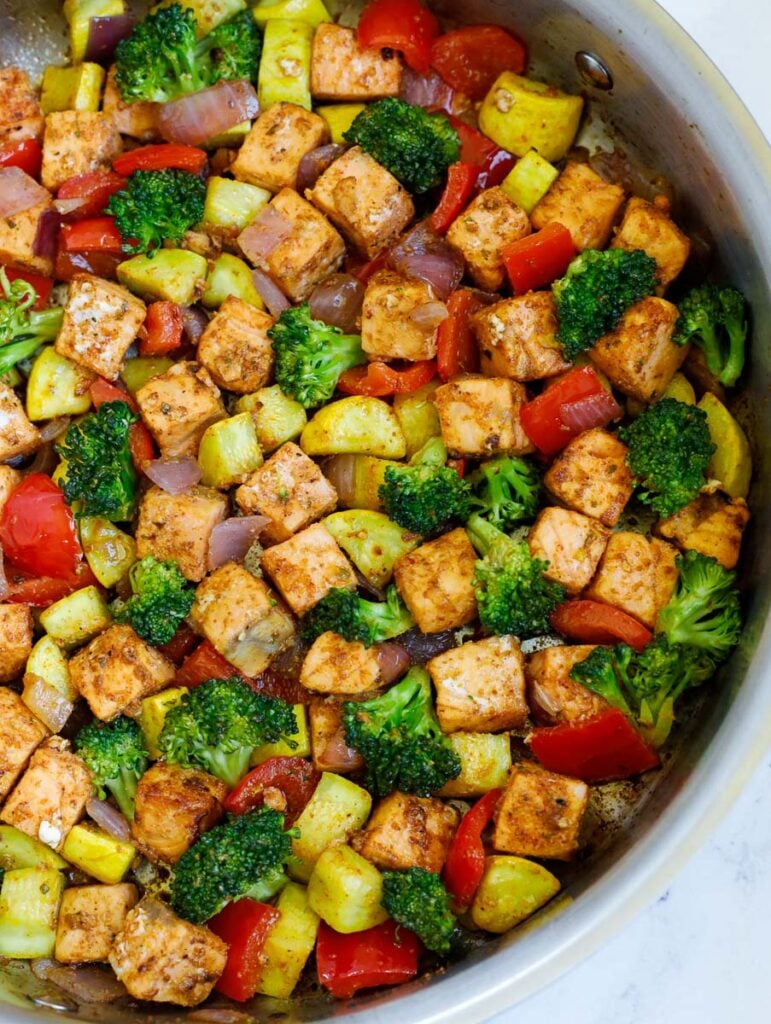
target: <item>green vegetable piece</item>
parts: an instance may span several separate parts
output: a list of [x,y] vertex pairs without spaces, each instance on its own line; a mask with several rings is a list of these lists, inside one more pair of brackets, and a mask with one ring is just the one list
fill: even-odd
[[366,785],[375,795],[384,796],[395,790],[427,796],[439,790],[450,779],[457,777],[461,769],[460,759],[439,727],[433,706],[429,675],[423,668],[413,667],[401,681],[380,696],[365,702],[344,702],[342,715],[347,744],[362,755],[366,763]]
[[479,928],[498,934],[503,934],[533,914],[552,898],[560,890],[560,882],[554,875],[541,865],[520,857],[494,855],[486,858],[484,875],[476,894],[470,911],[472,922]]
[[271,18],[265,25],[263,42],[264,46],[258,79],[258,98],[262,111],[277,102],[288,102],[310,110],[312,105],[310,90],[310,78],[314,27],[301,19],[289,18]]
[[331,398],[341,374],[348,369],[366,362],[359,335],[344,335],[341,330],[311,317],[308,303],[284,311],[276,322],[268,331],[268,336],[272,339],[276,362],[275,374],[277,382],[285,394],[299,402],[306,409],[323,404]]
[[243,260],[229,253],[222,253],[214,262],[206,282],[206,289],[201,299],[202,304],[209,309],[218,308],[230,296],[234,296],[260,309],[264,309],[264,304],[255,286],[250,268]]
[[273,385],[238,399],[235,405],[235,413],[250,412],[254,419],[259,446],[264,453],[273,452],[283,444],[298,437],[307,423],[307,415],[304,408],[296,401],[286,396],[278,385]]
[[175,867],[170,892],[171,906],[180,916],[194,923],[202,923],[218,913],[227,903],[246,897],[259,901],[269,900],[287,883],[284,867],[291,854],[291,841],[295,832],[284,831],[284,816],[275,810],[263,806],[257,810],[238,816],[232,816],[206,833],[183,854]]
[[66,868],[67,864],[65,860],[43,843],[29,836],[12,826],[8,825],[0,825],[0,870],[9,871],[24,868],[32,868],[43,867],[62,869]]
[[203,219],[206,188],[200,176],[175,169],[150,171],[137,170],[129,177],[126,187],[110,197],[106,210],[113,216],[123,241],[123,251],[130,254],[146,253],[150,256],[167,241],[176,244],[182,242],[186,232]]
[[158,743],[161,753],[168,762],[204,768],[233,787],[248,771],[251,754],[257,747],[283,739],[291,746],[296,746],[290,738],[298,732],[294,708],[283,700],[258,694],[237,676],[226,679],[209,679],[190,691],[179,704],[168,711]]
[[202,256],[188,250],[164,248],[155,252],[152,257],[140,254],[119,264],[117,274],[120,283],[146,300],[166,300],[182,305],[191,305],[195,300],[199,286],[205,282],[208,271],[207,261]]
[[382,588],[390,582],[395,564],[399,558],[416,548],[420,542],[419,535],[399,526],[381,512],[365,509],[352,509],[332,513],[321,522],[365,578],[374,586]]
[[58,454],[66,461],[67,471],[61,487],[68,503],[81,502],[75,516],[100,516],[114,522],[128,521],[133,517],[137,483],[137,475],[132,459],[129,444],[129,428],[137,418],[124,401],[102,403],[99,410],[86,416],[78,423],[73,423],[66,432],[63,443],[57,447]]
[[722,661],[739,641],[741,630],[741,612],[735,572],[725,569],[716,559],[694,551],[688,551],[677,559],[679,578],[673,596],[657,617],[656,630],[665,634],[671,643],[692,645],[718,661]]
[[174,560],[160,561],[151,556],[147,556],[130,567],[129,576],[133,595],[115,610],[115,621],[129,623],[138,635],[152,645],[157,646],[170,642],[182,621],[190,611],[194,598],[194,589],[180,571],[178,564]]
[[37,299],[37,293],[32,285],[21,279],[10,282],[4,268],[0,266],[0,376],[7,373],[18,363],[32,356],[42,344],[54,340],[60,328],[64,311],[59,307],[36,312],[32,307]]
[[385,469],[384,482],[379,489],[379,496],[389,517],[400,526],[424,536],[436,534],[454,522],[466,520],[471,511],[471,494],[468,482],[460,478],[456,471],[446,465],[447,452],[441,437],[431,439],[417,452],[406,466],[389,466]]
[[105,799],[108,793],[113,796],[125,817],[133,821],[137,784],[149,765],[149,759],[141,729],[136,721],[125,716],[120,716],[109,723],[93,722],[81,729],[75,736],[74,747],[91,771],[95,789],[100,799]]
[[54,951],[58,908],[65,881],[62,872],[48,866],[5,871],[0,892],[0,956],[11,959],[32,959],[52,956]]
[[348,846],[341,845],[328,847],[317,860],[308,884],[308,904],[335,931],[346,934],[362,931],[382,923],[389,916],[381,905],[383,890],[383,877],[376,867]]
[[538,513],[541,496],[541,482],[539,473],[534,466],[522,458],[500,456],[482,464],[468,479],[473,492],[471,503],[474,511],[503,531],[509,530],[520,523],[532,521]]
[[615,328],[624,312],[632,305],[655,291],[657,280],[657,267],[655,261],[642,250],[626,250],[617,248],[600,251],[587,249],[572,261],[564,277],[553,283],[552,289],[556,304],[559,327],[557,334],[566,358],[573,360],[582,352],[591,347],[605,334]]
[[499,635],[514,634],[522,639],[549,632],[549,615],[565,597],[565,590],[560,584],[547,580],[544,573],[549,563],[533,557],[525,541],[517,542],[477,514],[473,514],[467,525],[468,536],[483,558],[477,562],[474,582],[480,620],[485,628]]
[[364,826],[372,807],[372,797],[367,790],[340,775],[324,772],[311,798],[296,822],[297,835],[292,842],[293,858],[289,865],[289,871],[293,878],[307,882],[310,878],[314,867],[324,850],[341,842],[346,842],[352,834]]
[[450,897],[438,874],[414,866],[405,871],[387,871],[383,873],[383,905],[393,919],[416,934],[428,949],[438,953],[448,954],[451,950],[457,923],[450,905]]
[[120,376],[132,397],[150,380],[166,372],[173,364],[173,360],[167,357],[136,357],[126,360]]
[[678,344],[683,345],[690,341],[702,350],[708,370],[726,387],[732,387],[741,375],[744,365],[748,329],[745,297],[735,288],[707,284],[692,289],[679,304],[679,315],[673,340]]
[[662,517],[671,516],[695,498],[706,482],[706,470],[716,449],[709,432],[706,415],[702,409],[671,398],[664,398],[650,407],[629,425],[619,430],[619,438],[629,446],[626,461],[634,476],[638,487],[637,496]]
[[359,146],[387,169],[410,191],[417,194],[423,193],[441,184],[449,166],[460,159],[460,143],[457,133],[443,114],[428,114],[423,108],[395,98],[386,98],[370,104],[358,115],[344,135],[345,140]]
[[302,625],[302,638],[307,643],[311,643],[326,631],[333,631],[348,641],[359,641],[368,647],[400,635],[412,627],[414,622],[394,586],[389,586],[384,603],[368,601],[349,590],[342,588],[332,588],[304,617]]

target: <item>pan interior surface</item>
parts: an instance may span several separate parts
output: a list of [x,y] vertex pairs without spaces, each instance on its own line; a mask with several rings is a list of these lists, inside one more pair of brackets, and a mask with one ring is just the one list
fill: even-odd
[[[771,512],[771,411],[767,400],[771,383],[771,341],[768,324],[771,235],[766,209],[771,160],[759,130],[719,74],[682,31],[650,0],[630,0],[621,6],[596,0],[518,0],[517,5],[503,0],[443,0],[432,8],[453,23],[493,23],[516,29],[530,44],[531,69],[571,92],[583,91],[592,104],[582,142],[610,149],[618,138],[635,165],[653,170],[675,186],[675,219],[697,240],[710,270],[743,290],[755,315],[747,385],[735,408],[752,439],[756,479],[749,500],[754,515],[745,543],[741,584],[746,592],[746,628],[740,647],[699,701],[685,708],[673,748],[662,771],[642,784],[621,783],[603,787],[595,806],[597,827],[585,857],[563,874],[564,894],[528,923],[499,940],[486,941],[461,962],[392,992],[334,1003],[309,986],[289,1003],[260,999],[247,1007],[250,1019],[290,1024],[344,1017],[376,1024],[480,1021],[527,996],[594,949],[654,896],[727,808],[771,740],[771,688],[768,684],[771,635],[767,622],[771,591],[771,550],[765,540]],[[186,1012],[131,1003],[87,1004],[32,976],[25,964],[0,966],[0,1022],[62,1018],[118,1024],[187,1020]],[[46,64],[65,62],[65,27],[58,0],[4,0],[0,8],[0,65],[20,64],[38,80]],[[216,1015],[211,1024],[239,1024]],[[193,1017],[206,1024],[203,1009]]]

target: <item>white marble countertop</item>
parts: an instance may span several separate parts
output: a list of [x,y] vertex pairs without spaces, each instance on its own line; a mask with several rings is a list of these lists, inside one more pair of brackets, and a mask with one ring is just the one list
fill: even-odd
[[[771,1017],[768,976],[769,916],[771,909],[771,751],[733,808],[701,851],[689,862],[659,899],[601,950],[533,998],[494,1019],[490,1024],[548,1024],[570,1020],[571,1024],[768,1024]],[[766,0],[659,0],[690,33],[728,78],[767,136],[771,139],[771,109],[767,76],[768,43],[771,38],[771,4]]]

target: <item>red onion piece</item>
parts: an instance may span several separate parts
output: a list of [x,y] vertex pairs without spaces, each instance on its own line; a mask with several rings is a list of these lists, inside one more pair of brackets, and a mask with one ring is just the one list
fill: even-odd
[[334,273],[317,285],[310,297],[309,302],[311,316],[328,324],[339,328],[349,334],[355,330],[357,320],[361,312],[365,290],[362,282],[352,275],[341,273]]
[[420,106],[429,111],[443,111],[448,113],[452,112],[454,94],[452,88],[443,81],[436,71],[430,70],[427,75],[422,75],[411,69],[405,64],[403,71],[399,98],[413,105]]
[[334,455],[322,464],[322,471],[337,493],[340,505],[346,508],[356,508],[355,481],[355,474],[356,456],[351,454]]
[[23,170],[16,167],[1,167],[0,172],[0,217],[8,217],[28,209],[41,202],[49,196],[48,191]]
[[462,257],[445,242],[431,231],[426,220],[417,225],[405,236],[392,247],[388,254],[388,264],[396,271],[406,276],[422,280],[430,284],[440,300],[445,300],[458,286],[464,274],[464,263]]
[[131,837],[130,827],[126,819],[119,810],[106,801],[92,797],[87,801],[86,808],[87,813],[100,828],[112,837],[121,841],[129,841]]
[[150,480],[169,494],[176,495],[182,494],[200,481],[201,477],[201,470],[196,460],[191,457],[185,457],[177,459],[158,459],[147,462],[144,466],[143,471]]
[[252,270],[252,276],[255,287],[271,315],[278,318],[284,310],[291,308],[291,303],[270,276],[258,269]]
[[65,992],[81,1002],[96,1004],[113,1002],[127,994],[124,986],[120,983],[112,972],[93,965],[70,966],[61,964],[54,960],[42,959],[31,962],[31,972],[40,980],[50,982]]
[[40,438],[43,444],[54,440],[67,430],[72,418],[68,416],[60,416],[48,421],[44,426],[40,428]]
[[65,696],[57,689],[41,677],[28,673],[24,677],[23,699],[28,708],[41,720],[52,733],[58,733],[64,726],[68,720],[75,704]]
[[160,105],[158,121],[160,132],[167,141],[197,146],[212,139],[240,123],[255,118],[259,113],[259,102],[253,86],[247,81],[220,81],[216,85]]
[[564,426],[575,432],[581,432],[599,426],[603,426],[611,420],[620,416],[622,411],[611,394],[607,390],[569,403],[563,403],[560,407],[559,416]]
[[250,547],[270,520],[264,516],[254,515],[255,516],[232,517],[216,525],[213,529],[209,540],[208,569],[213,570],[229,562],[238,562],[242,561]]
[[193,345],[197,345],[200,338],[209,323],[209,319],[204,310],[197,306],[183,306],[181,308],[183,323],[183,334],[188,343]]
[[54,260],[57,252],[58,237],[61,220],[60,215],[54,208],[43,211],[39,219],[33,246],[33,252],[35,256]]
[[292,232],[292,225],[286,216],[273,206],[267,204],[238,237],[237,241],[243,252],[252,263],[257,265],[271,254]]
[[124,14],[89,18],[89,27],[88,38],[84,60],[90,62],[109,64],[118,43],[130,35],[133,28],[135,19],[131,13]]
[[313,150],[303,156],[298,167],[297,184],[296,189],[302,196],[306,189],[312,189],[323,172],[346,150],[346,145],[330,143]]
[[399,646],[406,650],[414,663],[422,664],[441,653],[456,647],[455,630],[447,630],[432,634],[423,634],[419,629],[415,628],[399,636]]
[[397,643],[383,643],[376,646],[376,655],[381,674],[386,684],[393,682],[406,672],[411,663],[411,658],[409,653],[404,647]]
[[362,767],[364,762],[358,752],[347,746],[344,728],[341,724],[318,757],[317,766],[320,770],[339,771],[351,771]]
[[434,301],[424,303],[414,309],[409,315],[409,319],[419,327],[424,327],[427,329],[434,329],[447,318],[449,314],[446,306],[443,302]]

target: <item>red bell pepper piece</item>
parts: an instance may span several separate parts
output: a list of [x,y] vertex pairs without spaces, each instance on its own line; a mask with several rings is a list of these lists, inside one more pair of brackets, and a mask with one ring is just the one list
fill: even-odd
[[595,370],[591,366],[575,367],[549,386],[537,397],[523,406],[520,411],[520,423],[530,439],[544,456],[550,456],[561,450],[571,439],[586,430],[599,426],[603,426],[621,414],[621,409],[610,391],[604,387]]
[[520,75],[525,68],[527,56],[525,44],[515,36],[499,26],[489,25],[472,25],[450,31],[434,40],[431,51],[431,64],[449,86],[476,101],[482,100],[502,72],[510,71]]
[[584,644],[607,644],[624,643],[640,651],[652,640],[652,632],[622,609],[595,601],[584,599],[574,599],[557,606],[550,618],[551,625],[557,631],[571,640]]
[[352,265],[350,271],[357,279],[366,284],[369,279],[378,271],[385,268],[387,264],[388,254],[388,250],[385,249],[371,260],[365,263],[357,265]]
[[11,493],[0,514],[0,545],[8,561],[25,573],[62,579],[72,578],[84,555],[77,534],[74,517],[61,489],[44,473],[31,473]]
[[148,306],[144,324],[140,332],[139,351],[140,357],[166,355],[182,345],[182,341],[184,324],[181,307],[176,303],[169,301],[155,301]]
[[57,281],[70,281],[77,274],[86,273],[107,279],[115,280],[118,265],[124,261],[126,257],[123,253],[116,253],[104,251],[82,252],[69,252],[61,245],[61,236],[55,262],[54,276]]
[[429,222],[431,229],[437,234],[444,234],[466,206],[473,194],[479,174],[480,168],[475,165],[456,162],[449,167],[446,185],[437,207],[430,217]]
[[185,658],[195,649],[199,642],[199,638],[187,624],[183,622],[179,627],[173,637],[168,643],[160,645],[157,649],[176,665],[180,665]]
[[279,789],[286,799],[285,817],[288,826],[293,824],[313,795],[321,776],[309,761],[300,756],[277,756],[267,760],[248,773],[229,794],[224,803],[225,810],[235,814],[243,814],[262,805],[266,789]]
[[383,397],[414,392],[432,380],[438,370],[435,359],[412,363],[407,369],[400,370],[380,361],[375,361],[363,366],[355,367],[344,372],[338,382],[338,389],[345,394]]
[[470,316],[479,309],[482,303],[476,294],[468,289],[460,289],[451,294],[447,302],[448,316],[439,326],[437,336],[437,367],[440,380],[446,381],[462,373],[473,373],[478,371],[480,358],[478,346],[470,325]]
[[175,685],[193,688],[210,678],[227,678],[237,676],[247,682],[251,681],[244,676],[214,648],[210,642],[205,640],[190,654],[186,657],[176,674]]
[[479,168],[476,186],[477,192],[498,185],[506,176],[516,162],[516,157],[499,146],[483,134],[454,115],[450,115],[449,120],[459,136],[461,145],[460,162],[475,165]]
[[562,225],[556,222],[549,224],[539,231],[510,243],[502,249],[502,257],[514,294],[521,295],[529,291],[548,285],[564,275],[569,265],[576,256],[576,251],[570,232]]
[[98,582],[86,562],[81,562],[77,567],[75,573],[65,578],[59,579],[49,576],[28,575],[17,570],[8,562],[5,567],[9,588],[3,599],[4,603],[26,604],[38,608],[44,608],[78,590],[88,586],[95,586]]
[[486,853],[482,839],[482,835],[491,821],[502,790],[498,788],[491,790],[478,800],[463,818],[452,840],[442,874],[444,885],[452,896],[458,908],[465,908],[470,905],[483,876]]
[[111,382],[99,376],[90,386],[89,392],[92,402],[97,410],[103,403],[119,401],[125,402],[134,413],[138,413],[138,404],[122,384]]
[[241,1003],[255,995],[259,984],[262,965],[262,953],[266,938],[281,915],[275,907],[247,898],[243,898],[229,904],[221,911],[207,922],[208,927],[229,945],[226,966],[215,987],[221,994]]
[[439,25],[433,14],[416,0],[373,0],[365,8],[358,21],[357,38],[360,46],[379,49],[387,48],[400,51],[408,65],[414,70],[424,75],[430,70],[432,42],[439,33]]
[[39,179],[42,163],[42,149],[40,143],[33,139],[26,139],[17,142],[9,143],[0,147],[0,168],[7,168],[14,167],[22,170],[33,178]]
[[146,463],[154,460],[156,456],[155,445],[151,433],[145,424],[139,420],[129,426],[129,446],[132,459],[137,470],[143,472]]
[[96,217],[103,213],[111,196],[125,187],[127,179],[111,171],[94,171],[75,176],[64,182],[59,188],[57,195],[58,200],[82,199],[82,204],[69,213],[61,215],[68,220],[79,220]]
[[140,147],[122,154],[113,161],[113,169],[116,173],[125,177],[138,170],[149,171],[168,169],[176,169],[195,174],[202,172],[207,160],[207,155],[205,151],[196,147],[179,144],[158,144]]
[[41,310],[46,307],[54,282],[52,278],[47,277],[25,270],[4,266],[4,271],[10,283],[16,280],[22,280],[30,284],[35,290],[37,297],[33,306],[34,310]]
[[446,464],[448,467],[454,469],[459,477],[463,479],[466,474],[468,466],[468,460],[465,458],[448,458]]
[[62,226],[60,236],[60,244],[67,252],[106,252],[118,254],[122,252],[122,238],[115,224],[114,218],[110,216],[102,216],[82,220]]
[[403,983],[415,977],[418,969],[418,959],[423,946],[415,935],[392,920],[387,920],[378,926],[353,934],[339,934],[322,921],[319,928],[316,950],[316,959],[319,981],[334,997],[346,999],[363,989]]
[[588,783],[628,778],[659,766],[659,758],[622,711],[616,708],[610,709],[582,722],[534,730],[529,741],[532,752],[543,766],[552,771],[580,779]]

